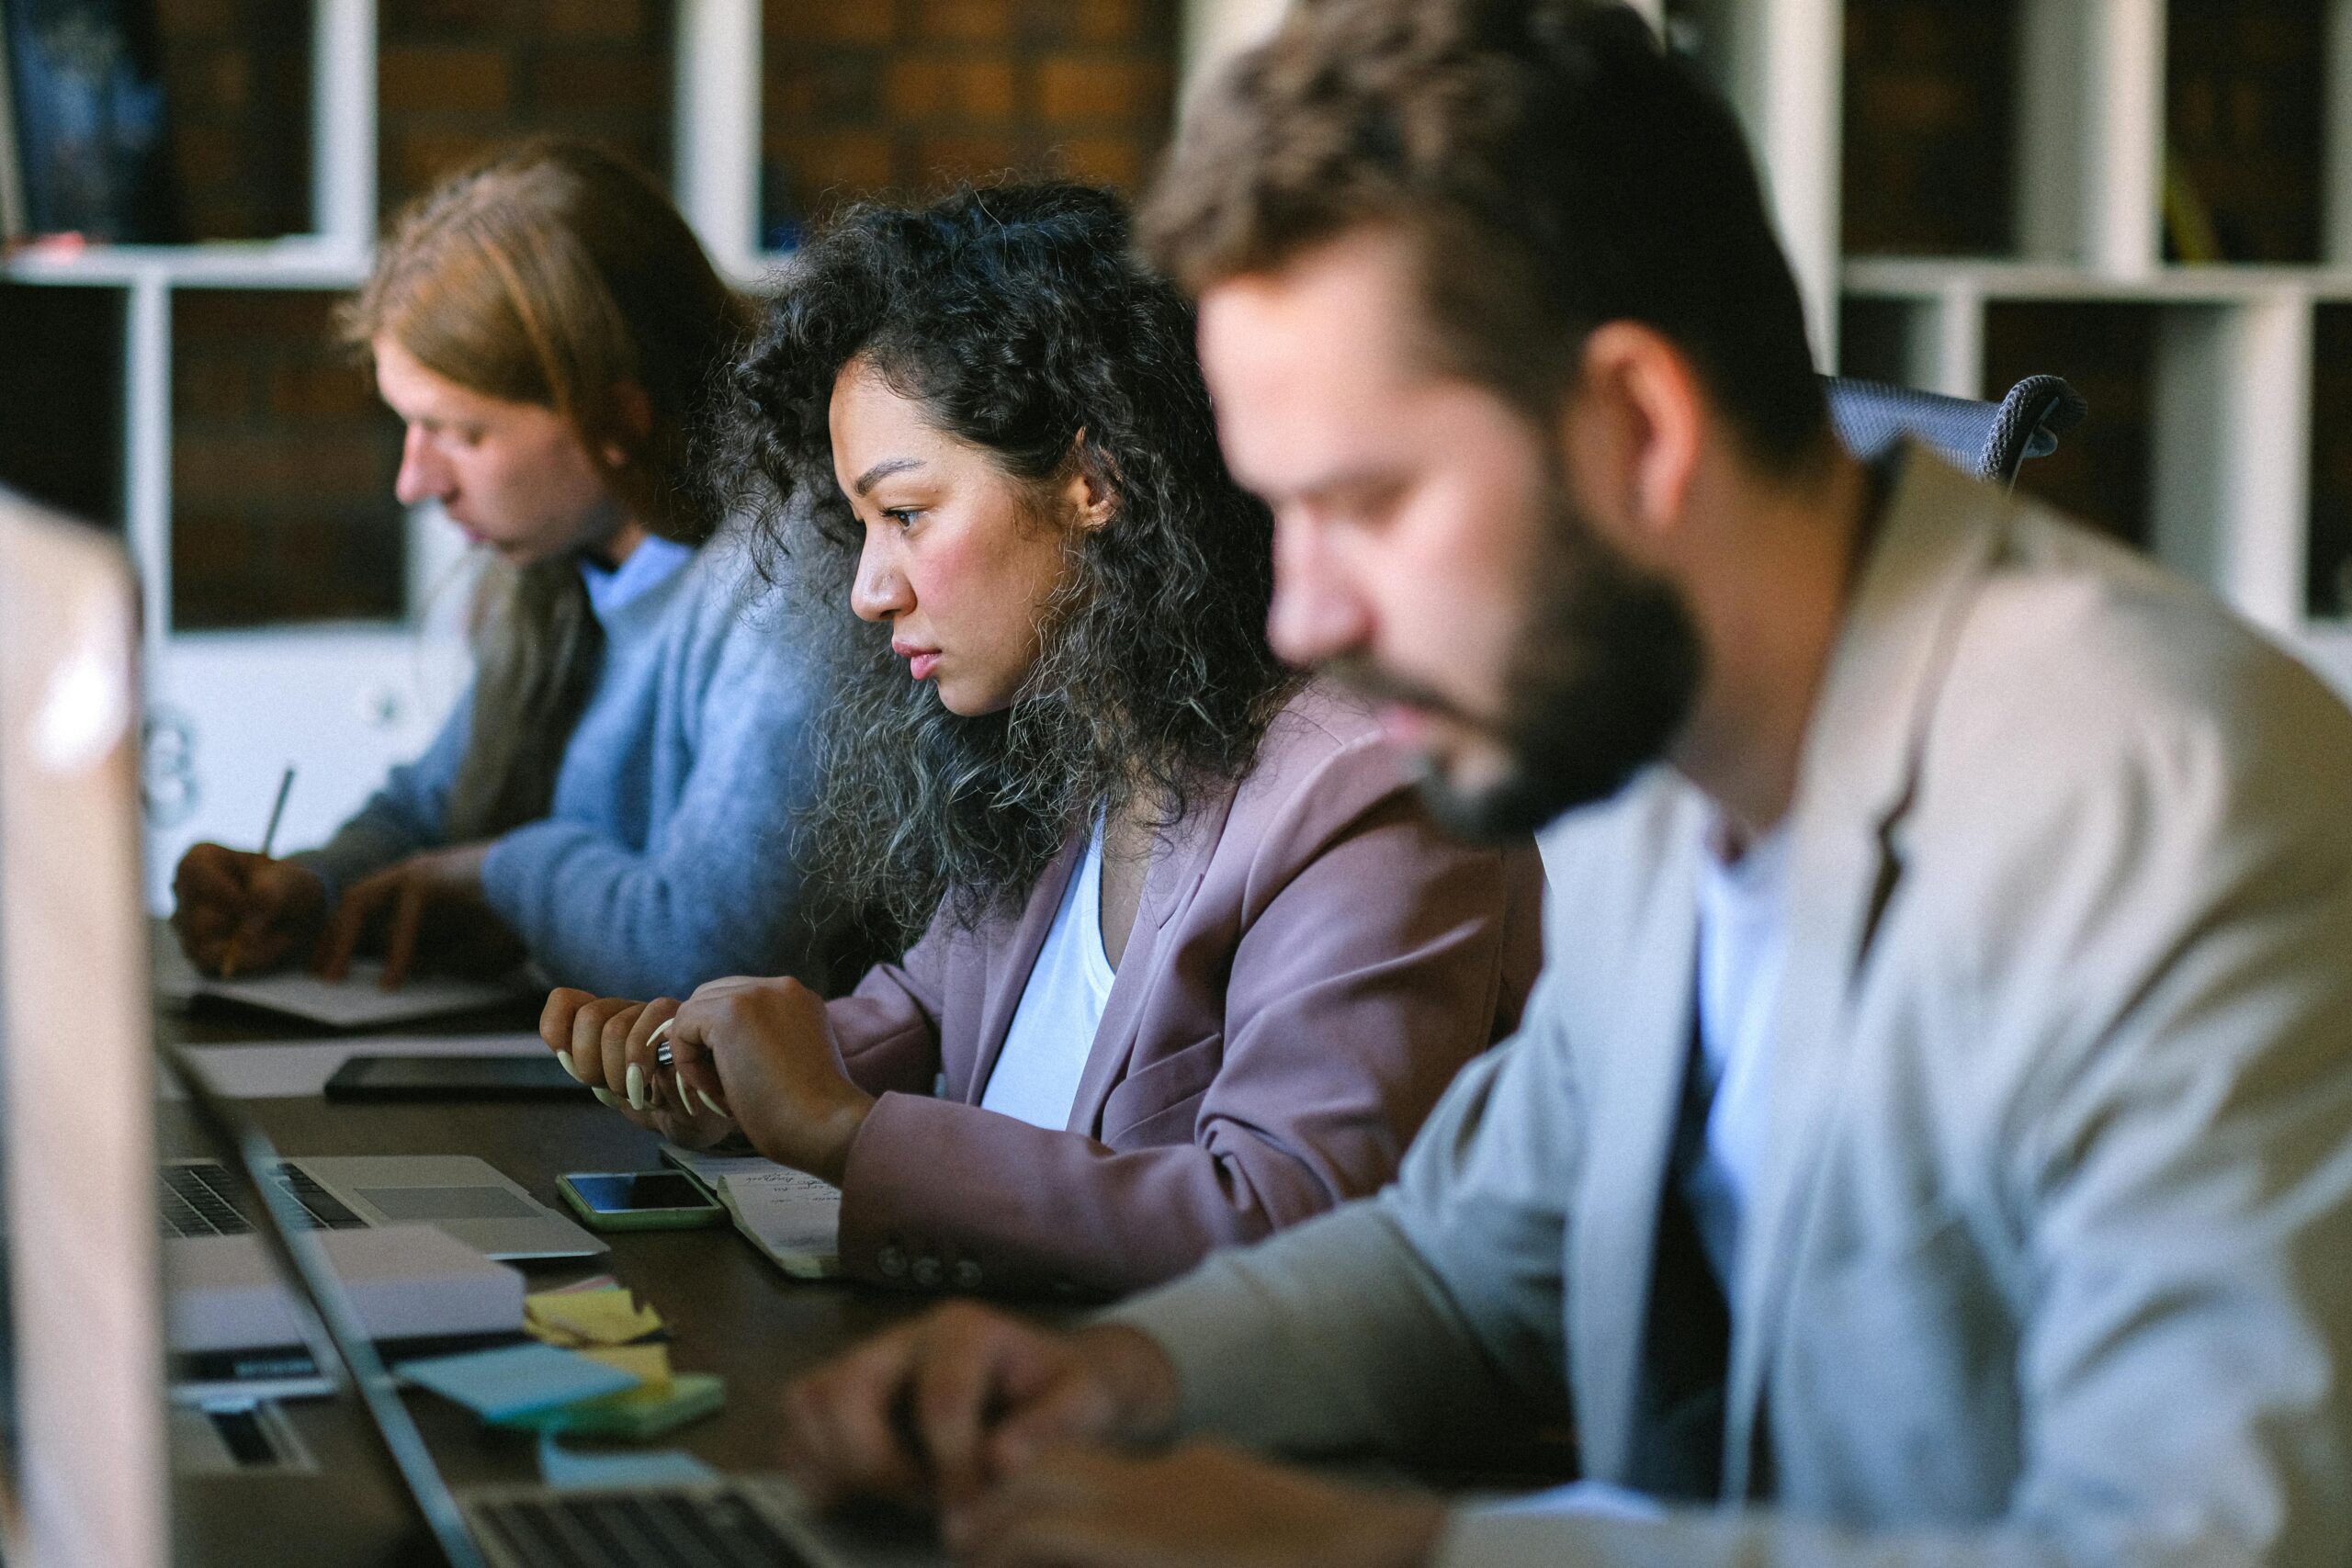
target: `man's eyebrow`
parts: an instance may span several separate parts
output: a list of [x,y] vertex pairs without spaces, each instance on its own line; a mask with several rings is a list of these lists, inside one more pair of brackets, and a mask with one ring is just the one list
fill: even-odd
[[[1317,499],[1345,491],[1385,487],[1398,483],[1401,476],[1394,468],[1365,462],[1328,470],[1284,487],[1279,499],[1293,502]],[[1271,502],[1278,498],[1270,495],[1265,498]]]
[[867,493],[875,483],[885,477],[922,467],[922,460],[909,457],[883,459],[872,466],[854,481],[853,490],[855,494],[862,497]]

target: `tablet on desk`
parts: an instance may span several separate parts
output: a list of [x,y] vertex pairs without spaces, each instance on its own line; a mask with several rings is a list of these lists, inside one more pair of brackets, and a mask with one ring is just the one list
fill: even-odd
[[551,1054],[530,1055],[354,1055],[327,1079],[323,1093],[329,1100],[567,1100],[587,1098],[588,1090],[568,1074]]

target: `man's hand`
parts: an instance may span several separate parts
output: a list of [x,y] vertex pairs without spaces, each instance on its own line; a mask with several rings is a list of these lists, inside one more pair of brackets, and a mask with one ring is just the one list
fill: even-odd
[[1178,1393],[1174,1370],[1154,1341],[1132,1328],[1102,1324],[1071,1333],[1049,1332],[978,1306],[953,1303],[910,1325],[887,1332],[794,1382],[784,1393],[783,1465],[800,1487],[822,1506],[862,1495],[959,1508],[1051,1445],[1077,1440],[1141,1443],[1163,1439],[1175,1419]]
[[655,1030],[676,1014],[681,1003],[668,997],[644,1002],[615,998],[599,998],[583,990],[562,987],[551,992],[542,1012],[539,1033],[569,1074],[590,1088],[599,1101],[683,1147],[703,1147],[720,1141],[733,1130],[732,1121],[714,1104],[696,1101],[676,1077],[657,1067],[650,1041]]
[[841,1185],[851,1145],[875,1101],[847,1076],[822,998],[796,979],[739,976],[715,980],[697,988],[677,1010],[668,1034],[679,1079],[690,1101],[716,1106],[729,1114],[763,1156]]
[[488,906],[481,887],[481,871],[490,845],[484,842],[419,852],[345,889],[319,946],[317,972],[329,981],[344,979],[363,939],[380,922],[384,964],[380,984],[387,991],[402,985],[417,964],[421,948],[436,966],[469,974],[493,975],[511,967],[524,956],[521,942]]
[[175,870],[174,927],[186,953],[202,971],[225,976],[263,972],[308,955],[325,919],[325,887],[318,875],[298,863],[206,842],[190,847]]
[[948,1543],[967,1568],[1419,1568],[1430,1560],[1444,1524],[1445,1510],[1432,1500],[1329,1483],[1222,1447],[1193,1443],[1161,1457],[1136,1458],[1072,1446],[1051,1450],[970,1506],[951,1511],[944,1521]]

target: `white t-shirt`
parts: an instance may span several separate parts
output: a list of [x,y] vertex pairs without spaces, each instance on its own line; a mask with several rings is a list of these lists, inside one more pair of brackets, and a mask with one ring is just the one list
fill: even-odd
[[1741,1223],[1769,1134],[1770,1031],[1785,957],[1789,833],[1785,825],[1750,846],[1735,863],[1723,860],[1713,832],[1702,853],[1698,894],[1697,1025],[1700,1062],[1713,1087],[1702,1152],[1684,1189],[1707,1257],[1726,1293],[1732,1290]]
[[1101,912],[1102,836],[1099,823],[1069,883],[1029,976],[981,1100],[982,1107],[1046,1129],[1065,1129],[1116,975],[1102,942]]

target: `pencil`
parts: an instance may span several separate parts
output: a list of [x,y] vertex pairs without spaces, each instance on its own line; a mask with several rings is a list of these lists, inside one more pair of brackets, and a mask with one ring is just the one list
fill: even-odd
[[[272,854],[276,837],[296,771],[290,762],[284,770],[262,841],[259,853],[266,859]],[[241,930],[232,933],[224,951],[221,968],[221,979],[232,979],[238,961]]]

